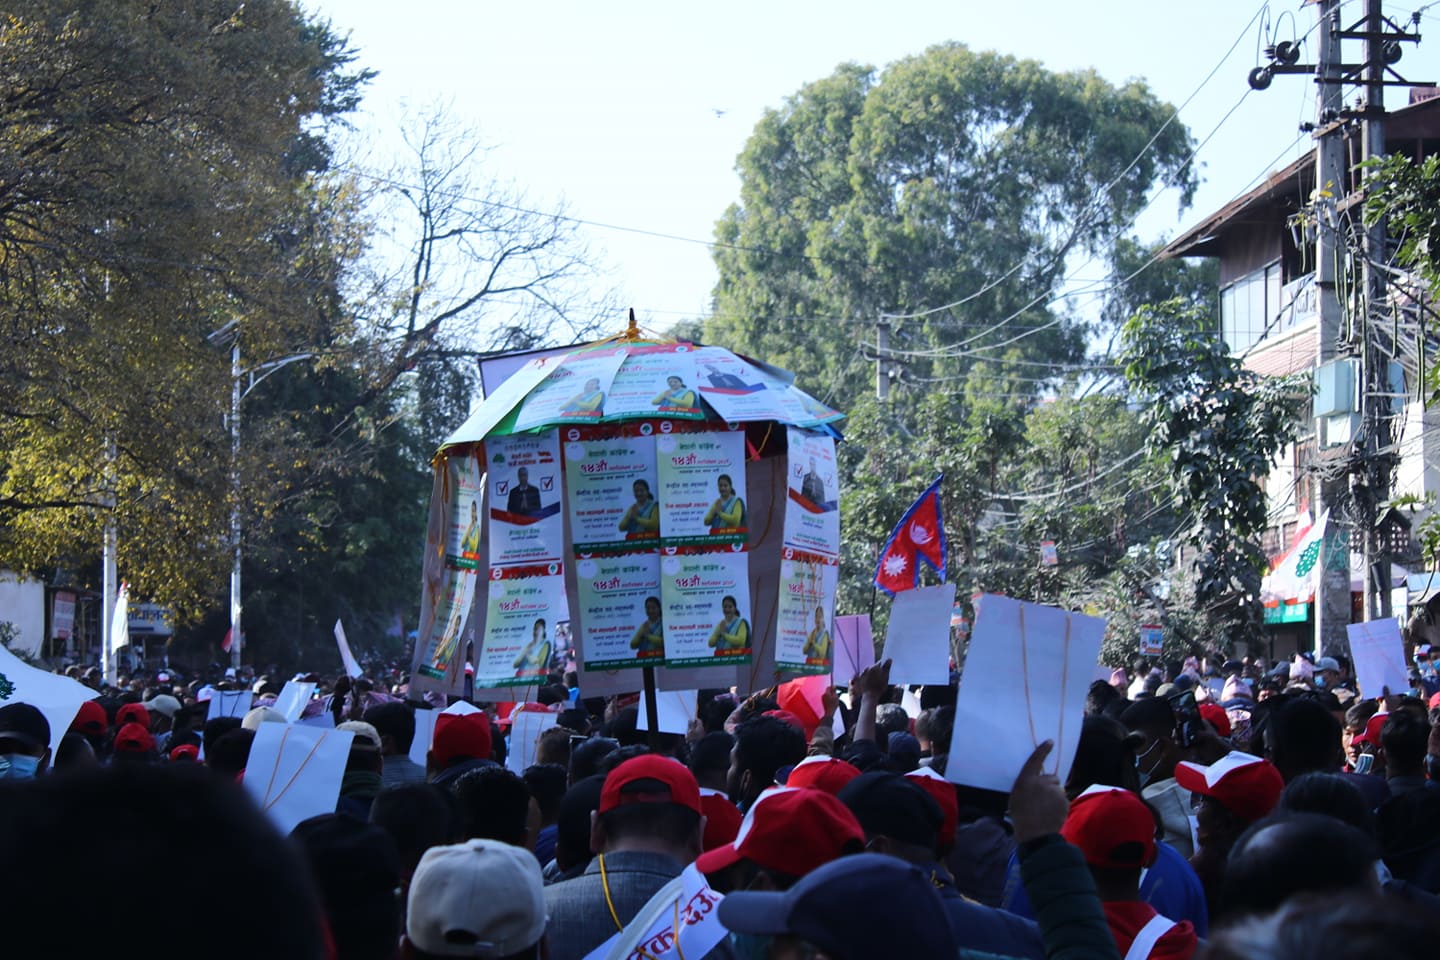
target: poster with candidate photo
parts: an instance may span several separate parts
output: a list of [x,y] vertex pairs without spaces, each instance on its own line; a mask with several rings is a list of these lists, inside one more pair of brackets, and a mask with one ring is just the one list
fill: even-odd
[[606,401],[616,374],[625,357],[625,347],[614,346],[579,351],[569,356],[534,389],[527,395],[515,415],[514,431],[521,432],[548,425],[572,423],[597,423],[603,415]]
[[570,517],[572,543],[575,554],[622,549],[651,549],[658,543],[662,526],[655,458],[655,441],[653,437],[640,436],[595,440],[572,440],[564,443],[566,502]]
[[688,364],[682,362],[696,348],[686,343],[631,345],[624,362],[614,378],[605,407],[605,420],[659,417],[678,419],[700,420],[704,418],[698,387]]
[[447,463],[454,491],[451,501],[445,553],[446,565],[453,568],[472,571],[478,569],[481,561],[480,551],[482,534],[482,508],[484,477],[480,464],[473,453],[450,457]]
[[484,445],[489,501],[489,561],[491,566],[526,565],[561,559],[563,555],[562,481],[557,431],[551,430],[540,434],[491,437]]
[[748,558],[744,552],[667,555],[661,557],[661,594],[667,666],[733,665],[750,661],[753,651],[752,609],[748,578]]
[[834,559],[788,552],[789,556],[781,562],[778,608],[778,636],[776,650],[776,669],[809,674],[827,674],[831,672],[834,655],[832,624],[838,574],[838,564]]
[[587,672],[661,665],[665,658],[663,613],[660,595],[660,557],[655,552],[585,558],[576,562],[577,601],[582,627],[580,639],[581,659]]
[[748,538],[748,516],[745,480],[745,437],[743,431],[722,430],[696,433],[675,433],[662,435],[655,440],[660,503],[662,543],[666,546],[744,544]]
[[460,570],[446,570],[444,578],[438,586],[427,594],[427,599],[433,606],[428,634],[420,642],[421,654],[417,659],[416,672],[430,679],[453,683],[463,667],[463,658],[467,643],[472,639],[473,631],[468,623],[477,575],[474,571]]
[[784,522],[784,545],[795,550],[831,557],[838,557],[840,544],[839,501],[839,483],[834,441],[830,436],[792,427],[788,429],[788,451],[787,498]]
[[556,572],[513,577],[504,576],[488,581],[487,612],[483,639],[475,651],[475,688],[544,684],[550,668],[555,626],[568,618],[563,576],[558,564],[550,567]]

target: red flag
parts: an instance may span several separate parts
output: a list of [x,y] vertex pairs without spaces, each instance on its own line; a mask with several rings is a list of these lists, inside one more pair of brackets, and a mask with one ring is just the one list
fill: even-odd
[[897,591],[915,588],[918,584],[920,562],[924,561],[944,580],[946,573],[946,545],[939,493],[943,473],[921,495],[900,520],[880,554],[874,579],[875,585],[891,597]]
[[232,650],[232,629],[227,629],[221,644],[223,652],[228,653]]

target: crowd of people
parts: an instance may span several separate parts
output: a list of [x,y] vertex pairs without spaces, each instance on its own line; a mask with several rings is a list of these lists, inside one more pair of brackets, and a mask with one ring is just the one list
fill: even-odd
[[[703,956],[739,960],[890,957],[1243,958],[1430,956],[1440,929],[1440,700],[1423,677],[1412,690],[1362,699],[1341,657],[1280,663],[1194,659],[1166,666],[1147,660],[1091,685],[1080,740],[1062,783],[1050,742],[1038,743],[1007,794],[959,785],[967,755],[988,745],[955,723],[956,682],[906,692],[890,684],[888,662],[875,665],[824,699],[842,725],[774,689],[743,698],[723,690],[700,691],[688,734],[641,730],[636,698],[586,699],[573,676],[551,675],[536,705],[557,715],[535,744],[517,744],[502,710],[439,713],[423,764],[411,760],[419,711],[445,705],[405,699],[403,688],[344,677],[320,683],[306,713],[328,714],[353,736],[334,812],[303,821],[284,838],[241,788],[258,725],[276,720],[277,681],[255,679],[244,716],[210,717],[208,697],[246,682],[233,676],[208,685],[158,673],[95,689],[54,749],[45,714],[23,701],[0,706],[0,889],[20,955],[123,956],[177,949],[201,957],[383,959],[453,956],[561,960]],[[535,757],[520,773],[504,765],[508,750]]]

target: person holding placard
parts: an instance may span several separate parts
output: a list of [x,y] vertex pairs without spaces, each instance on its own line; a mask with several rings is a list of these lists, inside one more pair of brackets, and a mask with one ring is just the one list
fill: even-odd
[[547,623],[543,618],[535,620],[532,631],[532,639],[515,659],[511,666],[516,670],[515,677],[543,677],[548,673],[552,647],[546,635],[547,631]]
[[643,479],[636,479],[633,484],[634,503],[627,509],[619,524],[619,529],[627,534],[627,538],[643,538],[651,536],[659,531],[659,518],[658,505],[647,481]]
[[715,656],[728,656],[741,655],[750,649],[750,627],[747,621],[740,615],[735,597],[727,595],[722,598],[722,608],[723,618],[716,626],[707,642],[709,646],[715,648]]
[[727,531],[740,529],[746,527],[746,514],[744,501],[735,493],[732,478],[727,474],[721,474],[717,479],[717,487],[719,495],[703,517],[702,523],[710,527],[710,533],[722,533]]
[[697,405],[696,392],[686,387],[682,378],[678,376],[672,375],[667,378],[667,389],[652,400],[652,405],[667,409],[694,409]]
[[630,642],[630,648],[637,651],[637,659],[664,657],[662,610],[659,597],[646,597],[644,604],[647,618],[635,631]]
[[600,388],[600,382],[598,378],[590,378],[586,382],[583,390],[566,402],[560,413],[583,414],[599,414],[604,404],[605,394]]

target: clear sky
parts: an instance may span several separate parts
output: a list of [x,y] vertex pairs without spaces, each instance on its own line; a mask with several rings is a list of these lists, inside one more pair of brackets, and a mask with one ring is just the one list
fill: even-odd
[[[866,3],[734,0],[718,5],[630,0],[591,2],[460,0],[301,0],[350,36],[363,64],[378,71],[357,126],[378,144],[395,143],[405,110],[442,100],[489,145],[488,177],[523,188],[531,205],[548,209],[563,200],[570,215],[594,223],[583,231],[642,320],[655,328],[705,312],[716,276],[707,246],[715,222],[740,191],[734,161],[762,113],[847,60],[878,67],[949,40],[1040,61],[1056,71],[1092,67],[1112,83],[1142,77],[1162,99],[1177,107],[1194,98],[1180,113],[1197,141],[1212,137],[1198,154],[1203,184],[1190,211],[1180,214],[1174,197],[1160,197],[1138,224],[1143,236],[1173,235],[1252,185],[1259,177],[1310,149],[1296,125],[1314,115],[1314,83],[1306,76],[1278,77],[1268,90],[1247,95],[1246,77],[1266,41],[1265,24],[1278,41],[1311,34],[1303,59],[1313,61],[1315,8],[1293,0],[1271,3],[1265,16],[1258,0],[1214,0],[1203,4],[1136,0],[1039,0]],[[1407,45],[1398,69],[1411,80],[1440,80],[1440,37],[1427,44]],[[1398,20],[1421,3],[1392,3],[1387,11]],[[1341,14],[1354,20],[1364,7],[1360,0],[1347,0]],[[1421,31],[1440,22],[1439,6],[1421,20]],[[1360,57],[1360,42],[1347,40],[1347,59]],[[1392,108],[1406,101],[1402,90],[1390,92]]]

